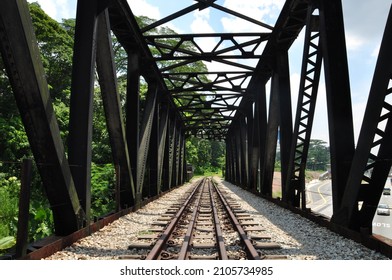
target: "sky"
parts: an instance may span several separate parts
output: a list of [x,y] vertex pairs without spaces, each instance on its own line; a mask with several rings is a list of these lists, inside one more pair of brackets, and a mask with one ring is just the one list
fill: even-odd
[[[374,69],[383,32],[392,1],[388,0],[378,0],[374,1],[362,0],[342,0],[350,78],[355,137],[358,137],[373,75]],[[229,32],[256,32],[261,30],[256,25],[247,23],[237,18],[223,14],[213,9],[206,9],[189,14],[173,22],[168,26],[179,33],[195,32],[200,33]],[[273,26],[285,1],[283,0],[217,0],[218,4]],[[159,19],[195,3],[191,0],[128,0],[132,11],[136,15],[145,15],[151,18]],[[301,34],[291,48],[289,53],[290,59],[290,71],[293,112],[295,112],[299,83],[303,42],[303,34]],[[64,18],[74,18],[76,14],[76,0],[27,0],[31,2],[38,2],[47,14],[58,21]],[[324,83],[322,79],[320,86],[312,135],[312,139],[320,139],[329,142],[328,135],[328,126]],[[210,70],[218,70],[221,66],[214,64],[209,64]],[[207,39],[199,44],[211,45],[211,39]]]

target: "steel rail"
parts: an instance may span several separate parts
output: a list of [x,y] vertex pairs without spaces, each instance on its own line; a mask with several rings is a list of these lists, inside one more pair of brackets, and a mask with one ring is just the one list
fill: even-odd
[[189,196],[182,206],[177,212],[175,216],[162,234],[146,257],[146,260],[154,260],[158,259],[158,258],[170,236],[173,231],[177,225],[179,221],[185,210],[190,203],[192,199],[196,193],[198,189],[202,186],[206,179],[205,178],[200,181],[200,182],[194,189]]
[[214,202],[213,193],[214,187],[213,183],[209,180],[209,184],[210,202],[211,204],[214,221],[215,226],[216,240],[218,249],[218,253],[221,260],[228,260],[228,256],[226,248],[224,241],[223,234],[220,224],[220,220],[218,216],[218,213],[215,201]]
[[247,251],[248,258],[256,260],[261,260],[261,258],[259,254],[253,245],[251,240],[248,237],[246,233],[233,212],[226,199],[216,185],[214,181],[212,181],[212,183],[222,202],[229,216],[229,217],[240,236],[241,239],[245,247],[246,253]]
[[188,258],[190,246],[191,245],[193,232],[194,232],[197,219],[199,213],[201,197],[202,197],[205,186],[206,180],[203,180],[203,186],[201,192],[199,193],[195,202],[196,206],[192,212],[192,216],[188,225],[187,231],[185,235],[184,240],[179,253],[178,254],[178,260],[185,260]]

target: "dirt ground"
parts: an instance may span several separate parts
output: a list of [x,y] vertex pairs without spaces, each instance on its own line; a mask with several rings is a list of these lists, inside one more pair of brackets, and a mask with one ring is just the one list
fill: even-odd
[[[281,192],[281,173],[279,172],[274,172],[273,185],[273,193]],[[318,179],[321,173],[322,172],[316,171],[306,171],[306,183],[307,183],[313,180]]]

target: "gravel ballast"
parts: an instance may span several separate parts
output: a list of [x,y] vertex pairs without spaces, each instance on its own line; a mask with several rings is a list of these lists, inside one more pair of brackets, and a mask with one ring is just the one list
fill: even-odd
[[[281,245],[281,249],[262,252],[267,255],[285,255],[288,259],[305,260],[389,260],[386,256],[371,250],[362,245],[338,235],[286,209],[280,207],[271,202],[257,196],[221,179],[216,177],[215,179],[222,189],[232,193],[232,198],[237,198],[242,208],[251,214],[253,218],[267,229],[266,233],[271,236],[271,241]],[[130,243],[137,241],[137,236],[151,229],[154,222],[189,189],[190,182],[176,189],[136,211],[124,216],[97,232],[50,256],[46,260],[74,260],[91,259],[100,260],[119,259],[130,254],[128,247]]]

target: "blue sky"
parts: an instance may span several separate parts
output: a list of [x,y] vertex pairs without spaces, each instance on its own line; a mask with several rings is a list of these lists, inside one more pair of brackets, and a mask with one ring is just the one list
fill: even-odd
[[[348,54],[355,136],[358,136],[367,100],[379,47],[392,0],[384,0],[371,1],[365,0],[342,0],[345,25],[346,29],[346,39]],[[172,23],[169,27],[179,32],[207,32],[226,32],[261,31],[256,26],[230,16],[225,15],[213,9],[206,9],[185,16]],[[284,2],[283,0],[218,0],[217,3],[268,24],[273,25]],[[133,13],[137,15],[145,15],[151,18],[160,19],[172,13],[195,3],[191,0],[128,0]],[[76,13],[76,0],[38,0],[42,8],[53,18],[59,21],[63,18],[74,18]],[[329,143],[327,126],[328,127],[324,86],[321,80],[321,85],[312,135],[313,139],[321,139]],[[290,51],[290,72],[292,85],[293,109],[295,108],[299,82],[301,57],[302,53],[302,36],[298,36],[298,42],[293,45]],[[220,65],[208,65],[215,70]],[[208,45],[208,39],[203,44]]]

